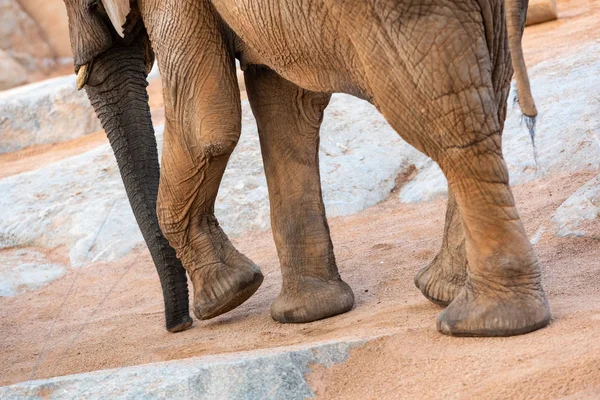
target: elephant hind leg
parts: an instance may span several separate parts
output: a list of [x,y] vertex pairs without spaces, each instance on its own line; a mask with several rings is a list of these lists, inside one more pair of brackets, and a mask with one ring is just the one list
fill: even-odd
[[550,310],[541,281],[541,270],[536,256],[519,217],[508,182],[508,173],[501,153],[499,133],[481,136],[481,140],[463,147],[448,149],[442,152],[438,161],[447,177],[459,207],[464,225],[466,254],[468,260],[467,275],[464,288],[438,317],[438,328],[442,333],[459,336],[507,336],[527,333],[547,325],[550,320]]
[[257,121],[270,199],[272,229],[281,265],[283,282],[281,293],[272,305],[271,316],[279,322],[309,322],[349,311],[354,306],[354,297],[351,289],[340,277],[336,264],[322,197],[318,162],[319,130],[325,108],[331,95],[304,90],[284,79],[268,68],[252,66],[245,73],[246,85],[251,106]]
[[[468,263],[466,252],[464,227],[456,199],[449,184],[448,187],[448,198],[444,230],[441,249],[430,263],[415,273],[414,282],[416,286],[428,300],[438,305],[445,307],[455,299],[466,284]],[[498,88],[500,97],[498,112],[499,123],[504,121],[506,113],[506,100],[508,93],[508,80],[503,88]]]
[[465,285],[467,277],[467,262],[463,224],[455,197],[449,186],[447,207],[442,247],[431,263],[419,270],[415,276],[414,281],[416,286],[428,300],[441,306],[447,306],[456,298]]
[[[422,142],[434,144],[440,142],[439,138],[432,140],[433,135],[447,137],[445,146],[426,147],[427,152],[440,166],[446,177],[459,209],[465,237],[466,275],[462,289],[448,294],[449,306],[438,315],[437,328],[444,334],[459,336],[509,336],[527,333],[545,326],[550,322],[550,309],[541,281],[541,270],[536,256],[518,214],[508,182],[508,173],[501,151],[499,127],[494,112],[489,113],[482,110],[494,104],[489,94],[483,93],[491,89],[473,87],[473,92],[464,98],[472,100],[468,105],[455,104],[453,110],[439,109],[440,114],[460,119],[437,125],[447,132],[427,133],[437,131],[433,124],[423,127]],[[480,115],[487,115],[483,123],[471,125],[459,120],[470,116],[460,114],[461,109]],[[426,293],[433,297],[433,293],[426,287]]]
[[[504,58],[492,64],[489,47],[485,44],[483,27],[477,24],[461,24],[448,15],[441,30],[422,26],[421,31],[435,33],[432,48],[415,62],[412,58],[412,52],[398,53],[402,60],[393,74],[382,70],[377,76],[390,76],[389,81],[400,82],[391,96],[389,86],[375,86],[375,101],[386,118],[407,142],[421,150],[439,164],[446,177],[459,209],[464,231],[467,266],[465,285],[438,318],[438,330],[445,334],[467,336],[506,336],[527,333],[547,325],[550,320],[550,310],[541,282],[541,271],[537,259],[518,214],[508,182],[508,171],[502,155],[501,140],[502,123],[499,117],[506,86],[494,83],[511,69],[507,50],[499,52]],[[422,72],[417,75],[406,73],[405,69]],[[502,46],[507,45],[501,36],[497,42]]]

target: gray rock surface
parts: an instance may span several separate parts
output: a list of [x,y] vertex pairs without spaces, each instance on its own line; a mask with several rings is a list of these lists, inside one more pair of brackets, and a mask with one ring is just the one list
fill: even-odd
[[600,239],[600,174],[588,182],[569,197],[557,210],[553,216],[552,221],[554,225],[554,233],[558,236],[590,237],[591,238]]
[[90,104],[84,91],[77,91],[75,85],[75,76],[71,75],[26,85],[6,91],[0,92],[0,153],[10,152],[32,145],[60,142],[100,130],[101,126]]
[[[600,170],[600,96],[600,78],[600,42],[597,42],[568,57],[552,59],[541,63],[530,69],[531,85],[539,113],[537,124],[535,141],[537,149],[538,163],[536,168],[533,149],[528,131],[521,121],[521,113],[517,106],[509,106],[503,137],[503,150],[510,174],[510,183],[514,185],[530,181],[538,177],[581,170]],[[402,202],[426,201],[447,194],[447,183],[437,164],[431,162],[420,169],[418,175],[398,193]]]
[[67,269],[62,265],[48,261],[43,253],[29,249],[12,249],[0,251],[0,275],[2,278],[0,281],[0,296],[14,296],[25,292],[29,290],[35,290],[61,277],[66,273]]
[[29,247],[53,248],[61,246],[68,248],[71,265],[77,267],[97,261],[109,261],[114,260],[126,254],[143,241],[129,205],[118,172],[117,166],[109,146],[105,145],[80,155],[63,160],[40,169],[13,176],[0,180],[0,191],[3,195],[0,199],[0,248],[31,246]]
[[53,399],[208,399],[299,399],[314,398],[314,393],[306,381],[306,376],[314,366],[330,367],[346,360],[352,348],[363,344],[365,340],[318,343],[303,347],[282,348],[217,356],[209,356],[122,368],[27,382],[4,387],[0,387],[0,399],[15,400],[36,398]]
[[23,84],[28,80],[28,73],[22,65],[17,62],[7,53],[4,50],[0,49],[0,91],[6,90]]
[[[98,261],[113,261],[127,254],[135,247],[144,244],[129,206],[111,149],[106,145],[80,155],[63,160],[40,169],[0,180],[0,248],[31,246],[45,248],[64,246],[68,249],[71,266],[78,267]],[[329,216],[353,214],[386,198],[394,186],[396,176],[411,166],[427,162],[426,158],[404,143],[369,104],[348,96],[334,96],[323,125],[320,160],[325,202]],[[226,232],[234,237],[251,230],[263,230],[269,227],[268,193],[261,159],[256,125],[247,102],[244,101],[242,137],[228,165],[216,204],[216,213]],[[162,142],[162,127],[157,129],[159,146]]]

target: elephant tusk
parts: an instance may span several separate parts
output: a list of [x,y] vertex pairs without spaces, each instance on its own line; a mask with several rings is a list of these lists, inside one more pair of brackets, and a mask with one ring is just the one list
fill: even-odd
[[80,67],[78,72],[77,75],[76,83],[77,87],[77,90],[81,90],[85,85],[87,81],[89,73],[88,63]]
[[149,75],[153,67],[154,61],[154,54],[152,49],[149,43],[150,42],[146,40],[144,44],[145,62],[146,75]]

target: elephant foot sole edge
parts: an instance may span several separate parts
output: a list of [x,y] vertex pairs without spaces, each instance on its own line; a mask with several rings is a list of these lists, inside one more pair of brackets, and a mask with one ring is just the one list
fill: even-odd
[[257,265],[252,264],[233,268],[229,267],[223,269],[220,274],[208,274],[210,278],[203,281],[200,286],[199,291],[195,290],[194,303],[194,314],[200,320],[206,320],[214,318],[238,307],[251,297],[258,289],[262,284],[264,277]]
[[549,304],[542,288],[517,292],[501,299],[493,295],[473,294],[473,290],[466,287],[451,304],[440,313],[437,319],[437,328],[440,333],[452,336],[475,336],[480,337],[511,336],[529,333],[544,327],[550,323],[551,317]]
[[350,311],[354,305],[354,295],[349,285],[341,279],[336,279],[327,281],[315,278],[304,278],[303,281],[295,285],[293,290],[286,289],[285,285],[281,293],[271,306],[271,315],[273,319],[281,323],[306,323],[330,317]]

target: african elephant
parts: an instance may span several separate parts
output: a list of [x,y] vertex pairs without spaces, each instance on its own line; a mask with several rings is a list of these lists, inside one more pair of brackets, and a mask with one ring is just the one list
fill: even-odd
[[[66,0],[74,61],[79,87],[84,86],[112,144],[132,207],[156,264],[163,287],[168,331],[184,330],[192,323],[188,313],[185,267],[194,287],[194,312],[199,319],[209,319],[239,306],[257,290],[264,278],[257,266],[234,248],[214,217],[214,202],[227,161],[238,140],[241,127],[241,105],[235,70],[235,58],[240,61],[251,107],[257,121],[271,205],[271,223],[282,271],[282,291],[271,307],[271,317],[280,322],[308,322],[346,312],[354,306],[354,294],[338,273],[321,193],[318,159],[319,129],[331,92],[344,92],[371,102],[404,140],[436,161],[447,177],[450,194],[445,242],[434,262],[416,275],[415,282],[428,299],[448,306],[438,316],[437,327],[443,334],[493,336],[524,334],[547,325],[551,314],[542,285],[539,263],[516,210],[500,145],[513,64],[524,115],[536,116],[520,44],[528,0],[451,0],[318,0],[312,1],[240,0]],[[155,142],[147,101],[145,76],[155,57],[162,75],[166,119],[160,181]]]

